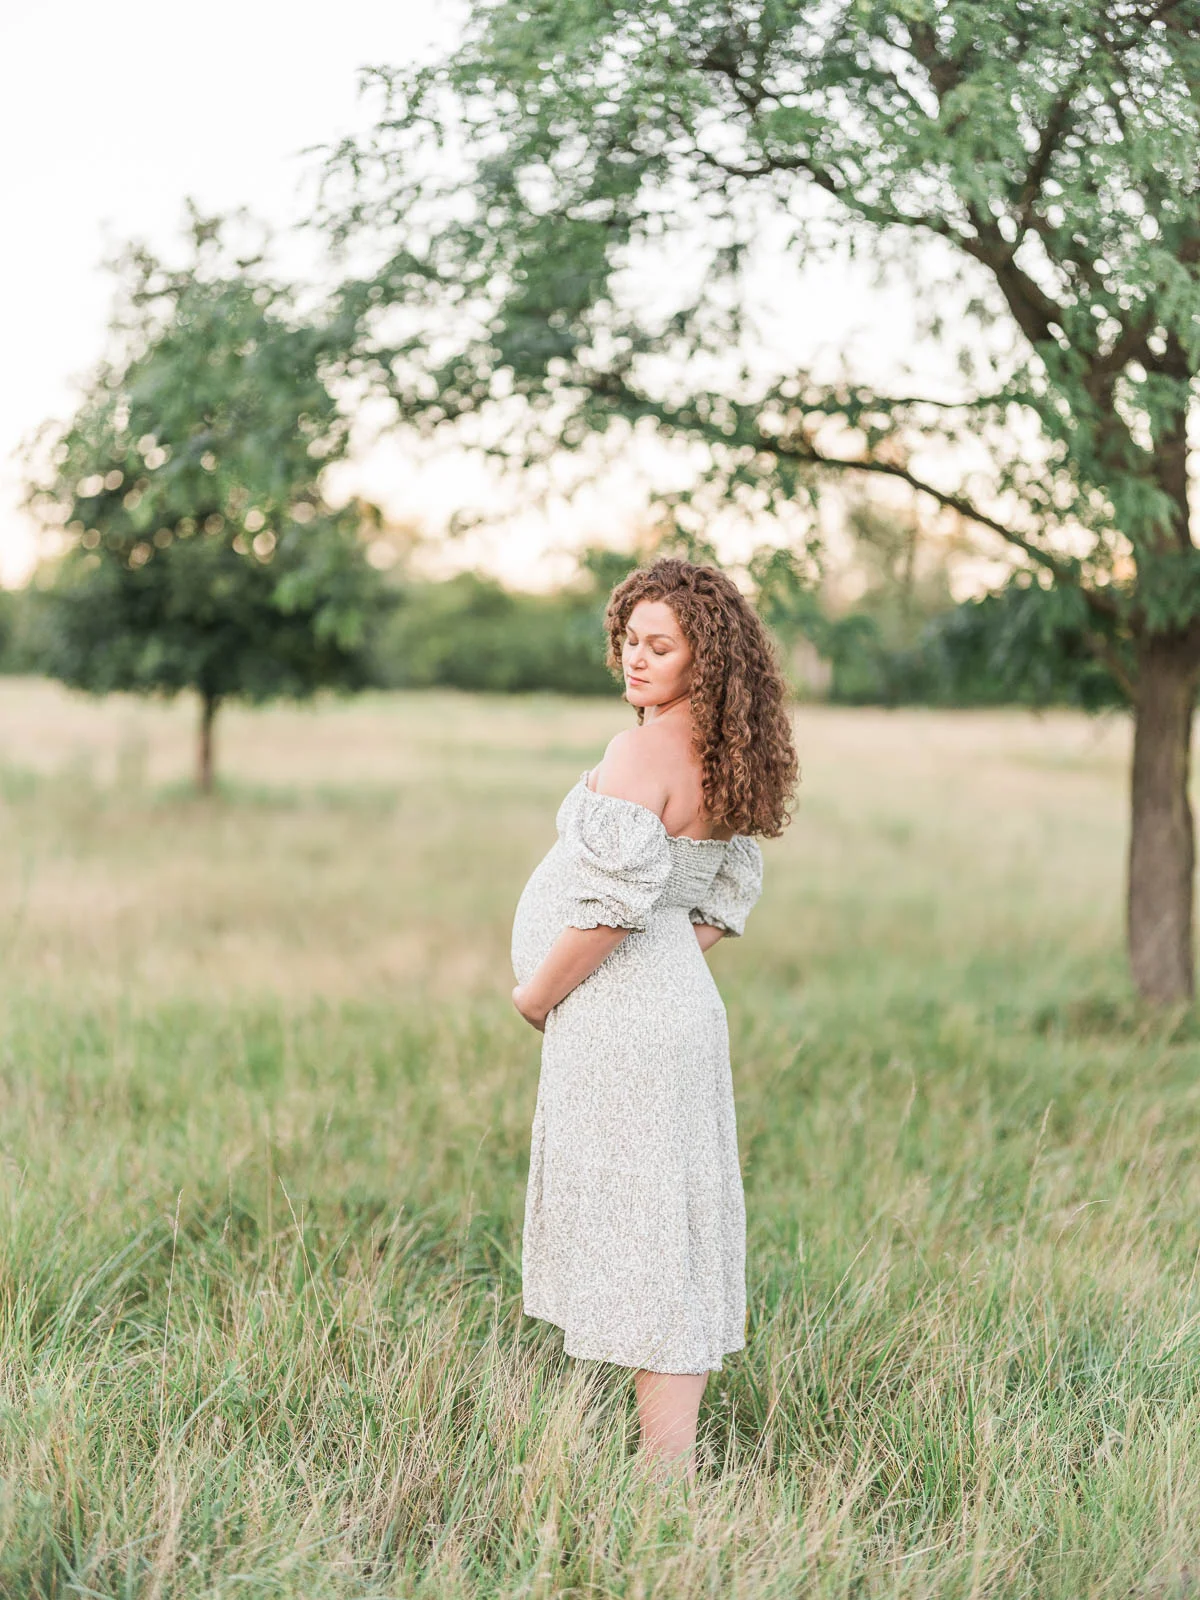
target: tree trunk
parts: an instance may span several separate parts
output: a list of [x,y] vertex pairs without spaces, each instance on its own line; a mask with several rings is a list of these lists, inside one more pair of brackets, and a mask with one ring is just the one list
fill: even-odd
[[1143,998],[1155,1004],[1188,1003],[1194,995],[1193,927],[1194,827],[1188,792],[1193,705],[1198,673],[1195,646],[1182,638],[1157,636],[1143,640],[1139,646],[1134,736],[1127,914],[1129,953],[1134,983]]
[[210,795],[213,787],[213,727],[220,700],[219,696],[201,691],[201,714],[198,732],[197,786],[202,795]]

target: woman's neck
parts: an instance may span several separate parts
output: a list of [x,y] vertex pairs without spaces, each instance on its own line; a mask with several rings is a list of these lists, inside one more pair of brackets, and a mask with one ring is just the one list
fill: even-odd
[[643,723],[658,720],[664,716],[669,715],[681,707],[686,711],[690,700],[690,691],[671,700],[655,705],[644,708]]

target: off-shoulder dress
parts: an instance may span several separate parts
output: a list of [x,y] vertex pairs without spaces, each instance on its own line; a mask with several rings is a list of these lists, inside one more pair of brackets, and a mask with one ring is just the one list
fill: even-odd
[[634,931],[547,1016],[533,1124],[522,1240],[523,1311],[563,1328],[565,1354],[659,1372],[694,1373],[721,1369],[722,1358],[745,1344],[745,1217],[725,1008],[692,925],[703,921],[738,936],[762,886],[762,859],[757,840],[740,834],[726,841],[669,835],[657,813],[635,802],[596,793],[585,771],[559,805],[556,842],[532,873],[518,901],[512,935],[512,964],[518,982],[527,982],[564,927],[615,926]]

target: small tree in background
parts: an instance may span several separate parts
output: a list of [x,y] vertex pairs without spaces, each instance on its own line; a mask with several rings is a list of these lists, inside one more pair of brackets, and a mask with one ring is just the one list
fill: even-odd
[[188,262],[174,270],[142,248],[130,248],[117,266],[121,288],[113,331],[116,354],[93,375],[75,417],[49,440],[53,470],[30,489],[30,504],[65,531],[65,547],[41,574],[38,663],[49,674],[87,691],[196,692],[200,700],[196,781],[203,793],[212,790],[214,720],[224,701],[306,696],[323,686],[353,688],[366,682],[366,641],[372,617],[385,602],[380,578],[367,561],[362,532],[371,508],[328,506],[319,487],[322,468],[346,452],[348,422],[325,382],[347,333],[339,319],[305,320],[297,316],[294,291],[266,276],[260,254],[236,259],[227,243],[230,223],[192,214]]

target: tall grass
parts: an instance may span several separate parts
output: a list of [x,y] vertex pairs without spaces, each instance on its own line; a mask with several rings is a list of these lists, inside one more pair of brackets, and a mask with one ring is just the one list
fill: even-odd
[[520,1314],[519,1236],[539,1040],[510,1009],[507,940],[514,897],[550,839],[556,802],[628,713],[596,703],[405,696],[229,716],[223,742],[225,789],[207,806],[188,794],[185,710],[69,700],[43,685],[0,687],[0,1596],[547,1597],[1185,1596],[1200,1584],[1199,1046],[1189,1017],[1144,1017],[1129,998],[1119,942],[1126,725],[1062,717],[801,712],[802,806],[785,839],[766,845],[767,887],[745,935],[710,956],[729,1008],[749,1230],[750,1343],[710,1380],[701,1419],[702,1476],[693,1494],[660,1492],[641,1475],[628,1373],[562,1357],[560,1333]]

